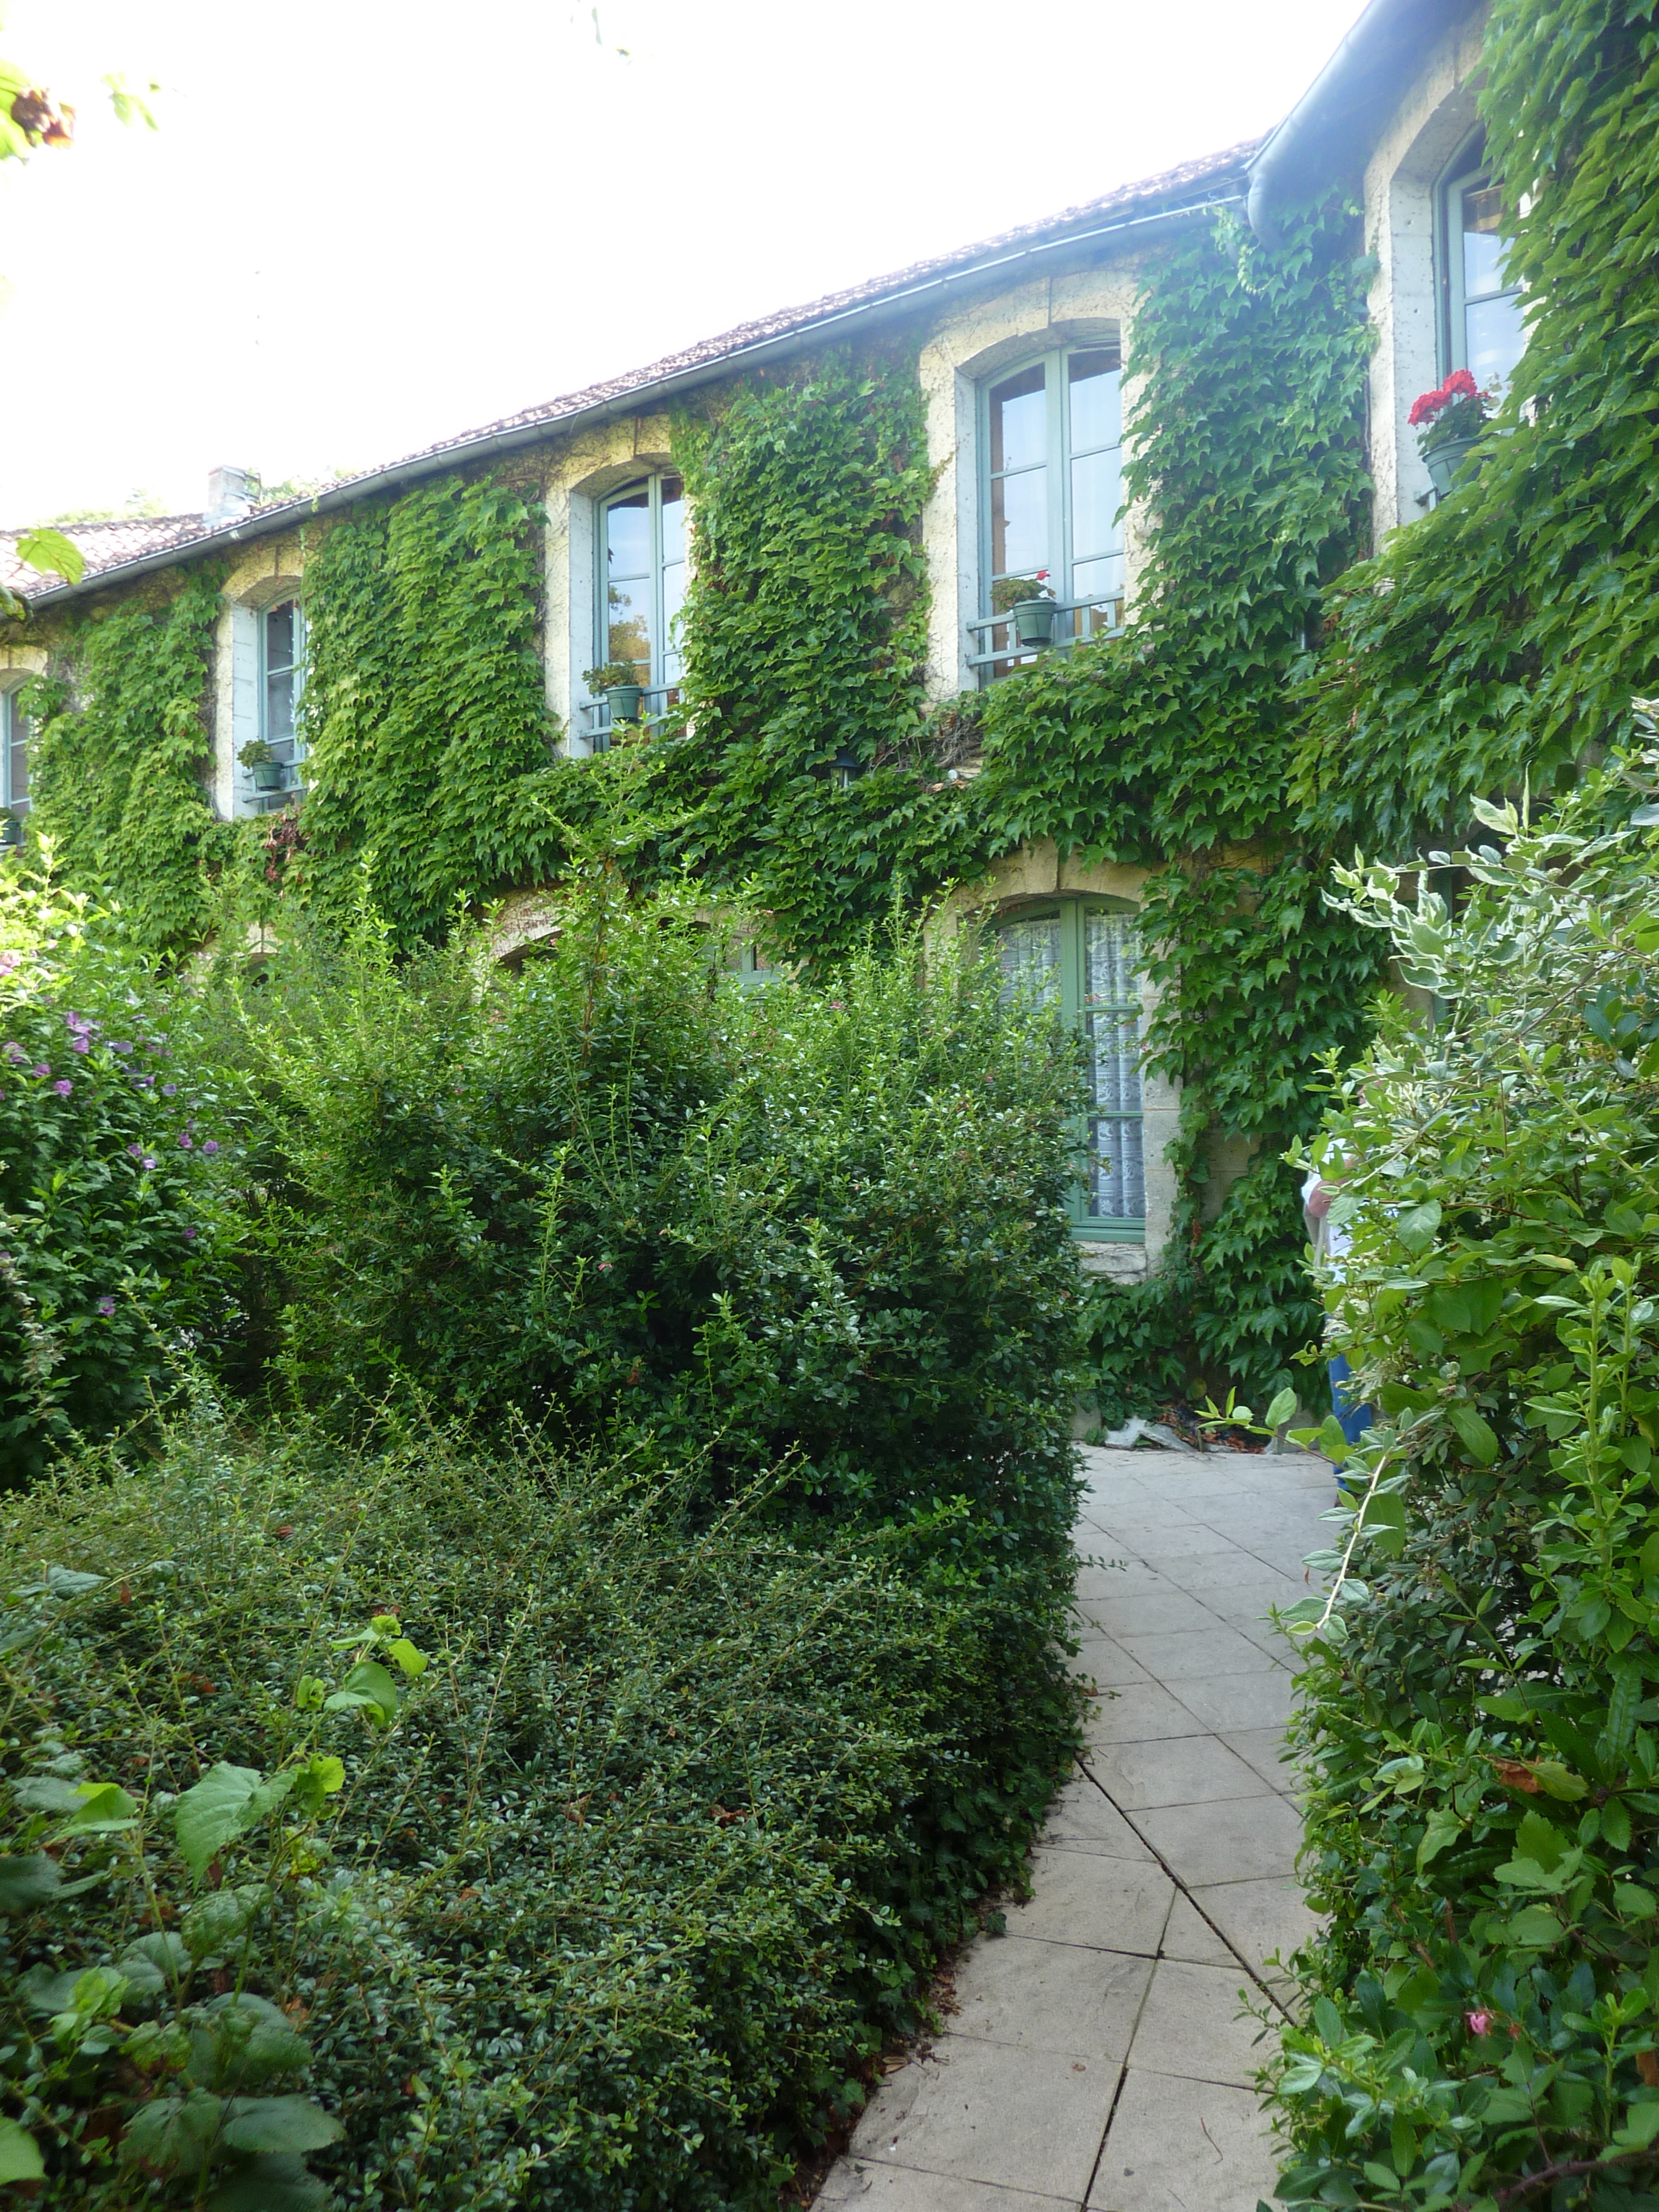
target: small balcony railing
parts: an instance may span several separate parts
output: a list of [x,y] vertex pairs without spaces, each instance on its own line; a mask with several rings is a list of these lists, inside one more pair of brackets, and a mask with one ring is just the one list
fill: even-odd
[[967,665],[977,672],[981,684],[1036,662],[1047,653],[1069,650],[1084,641],[1120,635],[1124,629],[1124,599],[1121,595],[1105,599],[1055,599],[1052,641],[1045,645],[1022,645],[1017,636],[1012,614],[993,615],[969,621],[964,626],[975,649],[968,653]]
[[[580,732],[595,753],[609,749],[613,728],[609,699],[602,696],[599,700],[581,702],[577,711],[581,719]],[[660,720],[680,702],[680,685],[643,687],[641,694],[639,723],[648,726]]]

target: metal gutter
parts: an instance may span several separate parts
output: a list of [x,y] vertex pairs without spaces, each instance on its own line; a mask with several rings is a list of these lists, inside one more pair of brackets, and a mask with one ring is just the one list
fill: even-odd
[[1270,247],[1282,243],[1281,219],[1291,206],[1322,197],[1334,185],[1358,180],[1375,146],[1379,132],[1437,40],[1468,12],[1474,0],[1371,0],[1304,96],[1247,164],[1249,220],[1256,234]]
[[293,528],[310,516],[332,514],[375,495],[461,465],[519,451],[574,428],[606,421],[714,381],[744,365],[777,356],[836,326],[856,319],[896,313],[927,295],[989,276],[1045,255],[1133,233],[1148,234],[1245,204],[1243,193],[1235,191],[1034,243],[852,305],[786,332],[749,342],[714,358],[628,387],[624,392],[566,413],[461,440],[440,450],[415,456],[321,493],[98,571],[75,584],[61,585],[27,599],[31,610],[58,605],[114,584]]

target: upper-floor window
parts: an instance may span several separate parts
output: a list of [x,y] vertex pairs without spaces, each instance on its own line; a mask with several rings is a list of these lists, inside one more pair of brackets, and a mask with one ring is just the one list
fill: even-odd
[[29,805],[28,771],[31,725],[21,708],[17,689],[0,691],[0,809],[20,817],[27,811]]
[[1496,398],[1506,388],[1525,345],[1522,289],[1505,276],[1504,264],[1511,235],[1499,191],[1491,182],[1478,145],[1455,165],[1455,173],[1443,188],[1440,232],[1441,344],[1445,372],[1466,368],[1483,392]]
[[302,614],[298,601],[290,598],[264,611],[258,617],[259,650],[259,732],[275,761],[283,767],[283,785],[290,787],[298,780],[294,773],[305,754],[297,727],[297,712],[303,684],[304,635]]
[[988,618],[1007,612],[1027,592],[1052,596],[1060,608],[1053,627],[1053,642],[1062,645],[1119,625],[1123,590],[1121,361],[1116,346],[1060,349],[983,387],[981,393],[982,513],[981,644],[989,647],[995,673],[1006,667],[1020,640],[1007,624],[990,629]]
[[599,568],[595,645],[598,663],[632,666],[636,682],[648,690],[671,688],[678,684],[682,672],[676,624],[684,595],[686,575],[685,498],[682,480],[668,473],[654,473],[643,481],[627,486],[601,501],[599,537]]
[[1138,944],[1133,911],[1107,901],[1070,898],[1039,908],[1023,909],[997,925],[998,950],[1006,993],[1024,989],[1045,1005],[1056,1006],[1080,1030],[1085,1042],[1088,1102],[1083,1128],[1079,1177],[1067,1200],[1074,1233],[1091,1241],[1143,1241],[1146,1217]]

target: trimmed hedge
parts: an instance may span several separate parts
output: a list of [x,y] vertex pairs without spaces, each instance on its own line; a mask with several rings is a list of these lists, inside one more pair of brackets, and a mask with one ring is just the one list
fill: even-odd
[[[142,1474],[69,1474],[11,1507],[0,1562],[15,1612],[3,1658],[10,1835],[1,1865],[8,2086],[45,2157],[50,2205],[195,2202],[198,2172],[222,2209],[319,2202],[301,2152],[343,2206],[695,2208],[770,2204],[800,2137],[861,2096],[859,2070],[884,2037],[914,2022],[916,1979],[990,1885],[1014,1880],[1071,1737],[1074,1702],[1052,1638],[1061,1616],[1045,1569],[965,1577],[948,1535],[812,1546],[767,1526],[763,1487],[711,1522],[687,1510],[698,1476],[561,1462],[530,1448],[489,1459],[432,1436],[374,1460],[301,1433],[238,1446],[208,1407]],[[180,1813],[237,1770],[291,1778],[277,1809],[195,1834],[199,1880],[188,1869]],[[58,1895],[19,1882],[52,1835]],[[400,1649],[415,1679],[393,1691]]]

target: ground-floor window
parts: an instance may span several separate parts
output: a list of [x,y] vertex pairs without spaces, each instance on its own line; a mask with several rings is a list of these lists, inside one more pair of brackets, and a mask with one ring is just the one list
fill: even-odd
[[1089,1101],[1083,1129],[1081,1173],[1067,1203],[1078,1236],[1098,1241],[1143,1241],[1146,1215],[1140,1054],[1139,958],[1133,909],[1121,902],[1075,898],[1019,909],[997,924],[999,954],[1007,992],[1030,991],[1043,1004],[1056,1006],[1079,1027],[1086,1045]]

